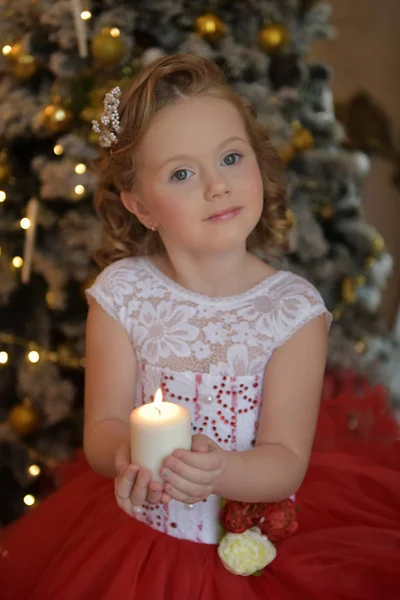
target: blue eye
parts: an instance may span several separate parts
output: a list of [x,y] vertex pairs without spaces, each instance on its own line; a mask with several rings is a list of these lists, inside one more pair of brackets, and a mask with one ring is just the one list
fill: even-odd
[[186,175],[189,173],[193,173],[187,169],[180,169],[174,173],[171,178],[171,180],[180,181],[184,181],[188,179],[189,177]]
[[242,155],[236,152],[234,153],[232,153],[226,156],[223,160],[226,166],[230,166],[238,163],[242,157]]

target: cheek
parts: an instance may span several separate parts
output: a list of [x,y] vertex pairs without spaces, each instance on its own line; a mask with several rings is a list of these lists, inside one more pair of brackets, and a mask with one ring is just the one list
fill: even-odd
[[261,206],[263,202],[263,193],[264,195],[263,183],[260,171],[258,165],[257,161],[252,161],[248,166],[244,175],[242,179],[246,187],[246,195],[248,199],[252,204],[256,205],[260,204]]

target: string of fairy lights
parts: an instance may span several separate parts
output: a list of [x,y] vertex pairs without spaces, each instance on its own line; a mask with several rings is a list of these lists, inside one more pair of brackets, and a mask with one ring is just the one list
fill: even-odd
[[[103,28],[93,39],[89,48],[86,24],[92,17],[92,13],[82,7],[81,0],[70,0],[70,6],[73,17],[80,57],[85,58],[91,53],[94,60],[107,67],[117,65],[126,49],[121,32],[117,27]],[[0,333],[0,367],[6,367],[14,358],[15,350],[19,350],[18,356],[35,365],[44,360],[69,369],[83,370],[85,366],[84,357],[71,355],[67,348],[50,350],[31,340],[9,333]],[[7,226],[11,230],[21,230],[25,232],[24,252],[10,257],[10,268],[21,271],[21,281],[26,284],[29,280],[35,241],[35,234],[40,218],[40,199],[34,198],[27,203],[22,216]],[[372,244],[371,253],[361,276],[343,279],[340,301],[333,311],[335,319],[340,319],[345,306],[356,301],[357,288],[362,286],[370,266],[384,250],[383,239],[378,235]],[[3,45],[1,52],[4,58],[9,61],[10,73],[22,79],[28,79],[40,68],[40,64],[24,50],[21,41]],[[289,30],[282,24],[265,22],[258,33],[258,42],[268,55],[279,53],[290,41]],[[72,121],[73,115],[59,99],[54,97],[51,104],[45,107],[40,114],[41,121],[52,133],[62,133]],[[292,138],[280,152],[282,158],[287,165],[298,152],[302,152],[314,147],[313,134],[298,122],[294,122]],[[227,28],[218,16],[210,12],[200,16],[195,20],[194,29],[202,38],[214,42],[224,35]],[[22,436],[21,443],[28,453],[29,460],[28,473],[33,480],[41,475],[42,467],[49,468],[56,466],[56,461],[43,455],[25,443]],[[102,102],[90,101],[79,116],[82,120],[90,123],[93,118],[98,119],[102,111]],[[82,200],[88,193],[87,187],[79,181],[66,193],[71,200]],[[322,220],[328,221],[334,217],[334,207],[328,202],[323,206],[317,206],[316,210]],[[83,162],[77,162],[73,167],[76,175],[84,175],[89,167]],[[23,502],[28,508],[36,503],[36,497],[31,493],[23,495]],[[355,340],[355,351],[362,354],[366,351],[366,341]],[[8,189],[0,183],[0,204],[7,202]],[[56,143],[53,148],[54,155],[60,157],[65,153],[62,144]],[[287,215],[292,221],[292,227],[296,226],[295,215],[289,210]],[[317,183],[309,180],[305,185],[311,188]],[[21,411],[25,402],[30,403],[28,398],[18,407]],[[308,0],[307,6],[312,6],[315,0]],[[29,411],[30,406],[26,403],[25,410]],[[134,64],[129,74],[136,69]],[[98,141],[91,137],[89,141]],[[0,257],[3,250],[0,245]],[[2,166],[7,169],[7,164]]]

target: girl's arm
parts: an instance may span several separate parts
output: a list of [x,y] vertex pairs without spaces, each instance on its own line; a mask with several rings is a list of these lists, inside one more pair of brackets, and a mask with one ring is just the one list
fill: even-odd
[[294,494],[301,484],[306,473],[314,438],[326,362],[327,346],[327,328],[325,316],[320,316],[307,323],[279,348],[275,351],[266,369],[264,382],[262,406],[255,448],[245,451],[227,453],[225,468],[214,490],[217,495],[234,500],[249,502],[267,502],[278,501]]
[[117,449],[124,443],[129,444],[129,417],[134,403],[136,368],[136,362],[133,348],[123,327],[105,311],[101,307],[96,301],[91,300],[87,319],[86,334],[85,402],[84,435],[84,453],[91,467],[100,474],[113,478],[116,476],[115,461]]

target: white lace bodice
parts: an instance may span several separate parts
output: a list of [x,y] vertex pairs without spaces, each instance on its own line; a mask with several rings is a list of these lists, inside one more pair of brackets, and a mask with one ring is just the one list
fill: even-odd
[[[87,293],[124,327],[134,348],[138,367],[136,396],[132,401],[132,408],[149,401],[159,386],[163,389],[164,399],[187,406],[191,415],[193,433],[204,433],[228,450],[245,450],[253,445],[256,433],[264,371],[272,353],[296,331],[310,320],[324,313],[329,324],[330,318],[319,293],[312,285],[300,277],[289,272],[279,271],[244,293],[226,298],[211,298],[190,292],[165,276],[146,258],[126,258],[112,264],[101,273]],[[219,531],[218,518],[220,499],[211,495],[206,501],[196,504],[191,511],[183,504],[173,501],[167,506],[146,506],[139,518],[153,527],[176,537],[207,543],[217,543]]]

